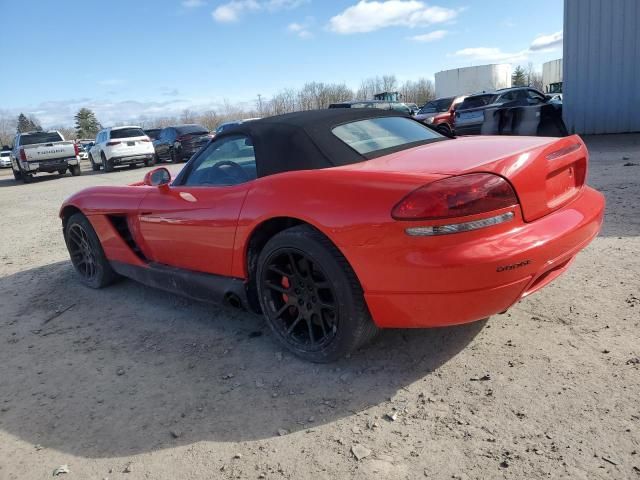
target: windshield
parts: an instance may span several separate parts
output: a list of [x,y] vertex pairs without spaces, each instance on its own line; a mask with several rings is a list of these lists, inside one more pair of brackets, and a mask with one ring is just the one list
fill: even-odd
[[111,139],[127,138],[134,137],[139,137],[146,136],[142,129],[138,128],[121,128],[123,129],[112,130],[110,134]]
[[359,153],[364,155],[369,153],[396,147],[406,146],[408,147],[417,142],[425,142],[445,138],[439,134],[418,122],[404,117],[381,117],[343,124],[332,129],[333,134]]
[[492,94],[486,94],[484,95],[479,95],[468,97],[463,101],[458,109],[459,110],[481,107],[485,106],[492,103],[496,95]]
[[204,127],[199,125],[182,125],[184,126],[180,126],[176,127],[177,132],[180,134],[208,134],[208,130]]
[[455,97],[446,98],[434,100],[426,104],[419,110],[418,114],[434,113],[447,112],[451,106],[451,105]]
[[24,146],[37,144],[44,143],[51,143],[56,142],[63,141],[63,139],[58,132],[34,132],[36,133],[24,134],[20,135],[20,145]]

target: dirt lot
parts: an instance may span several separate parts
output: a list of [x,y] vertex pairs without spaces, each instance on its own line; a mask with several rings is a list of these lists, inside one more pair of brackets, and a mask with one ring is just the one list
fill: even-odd
[[182,479],[203,478],[330,479],[503,478],[640,479],[640,136],[611,136],[589,139],[592,152],[590,183],[606,193],[608,204],[604,231],[559,280],[502,315],[462,327],[422,331],[386,331],[373,345],[336,364],[322,366],[305,363],[278,349],[260,317],[228,308],[197,303],[126,281],[99,292],[82,287],[76,280],[64,246],[57,211],[64,197],[88,185],[129,183],[142,178],[143,169],[60,178],[46,175],[31,185],[15,184],[10,171],[0,171],[0,479],[42,479],[51,477],[55,468],[66,463],[70,471],[60,479]]

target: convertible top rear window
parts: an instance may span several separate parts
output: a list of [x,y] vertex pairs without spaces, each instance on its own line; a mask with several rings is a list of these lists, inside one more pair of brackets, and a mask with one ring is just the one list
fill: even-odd
[[332,129],[333,134],[360,154],[364,155],[383,150],[392,149],[400,149],[405,145],[407,149],[417,143],[444,138],[440,134],[409,118],[396,116],[394,117],[383,117],[361,120],[343,124]]

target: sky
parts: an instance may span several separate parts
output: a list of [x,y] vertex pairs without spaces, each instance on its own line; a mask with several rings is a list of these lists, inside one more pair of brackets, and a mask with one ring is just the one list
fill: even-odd
[[93,108],[102,124],[178,114],[185,109],[197,111],[219,108],[226,102],[254,106],[259,93],[264,99],[286,88],[298,88],[308,81],[344,83],[356,90],[363,78],[394,73],[399,81],[432,78],[440,70],[491,63],[534,64],[538,70],[543,62],[562,57],[563,0],[538,0],[534,3],[509,0],[119,0],[102,1],[58,0],[0,0],[0,11],[4,20],[0,37],[0,53],[4,61],[0,82],[0,115],[34,114],[45,127],[72,125],[75,112],[82,107]]

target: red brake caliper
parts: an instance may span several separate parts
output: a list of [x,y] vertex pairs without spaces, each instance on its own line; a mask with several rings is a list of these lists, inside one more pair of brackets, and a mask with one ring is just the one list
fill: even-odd
[[[290,283],[288,278],[283,276],[281,282],[282,287],[288,289],[290,288]],[[289,299],[288,295],[284,293],[283,292],[282,297],[285,303],[287,303]]]

